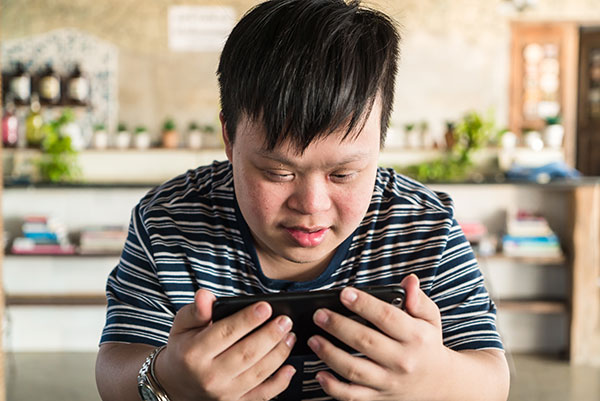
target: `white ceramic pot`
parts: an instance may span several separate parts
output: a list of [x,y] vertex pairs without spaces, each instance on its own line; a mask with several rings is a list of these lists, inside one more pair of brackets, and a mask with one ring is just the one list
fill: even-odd
[[140,150],[144,150],[149,148],[151,142],[149,134],[146,132],[139,132],[135,134],[134,139],[134,144],[135,148]]
[[199,149],[202,147],[203,143],[203,137],[202,133],[198,130],[193,130],[188,133],[187,140],[187,147],[191,149]]
[[502,149],[506,151],[515,149],[517,145],[517,137],[513,132],[509,131],[508,131],[503,134],[502,133],[501,141],[501,145]]
[[406,139],[408,147],[414,149],[421,148],[422,146],[422,137],[420,132],[416,130],[413,129],[406,134]]
[[564,134],[564,127],[559,124],[554,124],[546,127],[544,134],[544,142],[547,147],[555,149],[560,149],[562,146]]
[[531,149],[535,151],[540,151],[544,148],[544,143],[539,132],[535,131],[529,131],[525,136],[525,144]]
[[131,141],[131,134],[127,131],[121,131],[117,133],[115,140],[115,144],[116,148],[121,149],[125,149],[129,148]]
[[100,130],[95,132],[92,138],[92,145],[94,149],[106,149],[108,146],[108,136],[107,132],[103,130]]

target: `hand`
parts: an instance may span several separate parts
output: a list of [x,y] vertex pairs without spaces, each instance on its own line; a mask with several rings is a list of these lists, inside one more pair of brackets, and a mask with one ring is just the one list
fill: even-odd
[[265,302],[256,303],[233,315],[212,324],[212,307],[215,297],[207,290],[199,290],[195,296],[194,303],[183,307],[176,315],[170,333],[166,349],[160,353],[156,361],[155,370],[159,381],[172,401],[203,400],[261,400],[273,398],[287,388],[295,370],[291,365],[281,366],[288,356],[295,341],[295,336],[290,331],[292,323],[288,317],[280,316],[249,335],[245,336],[270,318],[272,311],[270,305]]
[[405,278],[401,284],[406,290],[405,312],[366,293],[353,288],[345,288],[341,294],[341,301],[346,307],[377,326],[380,331],[372,329],[344,316],[325,309],[316,311],[314,318],[316,324],[368,358],[355,357],[336,347],[320,335],[309,338],[309,347],[332,369],[351,383],[343,383],[327,372],[319,372],[316,377],[326,393],[339,400],[429,400],[439,398],[439,393],[444,387],[441,382],[450,366],[449,360],[451,351],[443,345],[440,313],[437,305],[420,290],[418,278],[413,274]]

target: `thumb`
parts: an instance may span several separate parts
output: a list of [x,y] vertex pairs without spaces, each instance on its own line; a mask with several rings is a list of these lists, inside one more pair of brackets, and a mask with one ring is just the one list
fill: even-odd
[[207,290],[201,289],[195,293],[194,302],[183,307],[178,311],[175,317],[171,331],[174,335],[183,332],[194,329],[202,328],[208,325],[212,318],[212,306],[216,298],[212,293]]
[[441,320],[439,308],[437,306],[420,288],[419,279],[415,274],[411,274],[403,279],[400,285],[404,288],[406,293],[405,306],[406,311],[412,316],[429,322],[437,327],[441,327]]

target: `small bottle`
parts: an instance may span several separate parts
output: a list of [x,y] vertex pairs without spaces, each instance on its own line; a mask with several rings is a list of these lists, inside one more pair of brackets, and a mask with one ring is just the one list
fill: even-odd
[[25,120],[25,124],[26,128],[25,132],[26,142],[28,147],[40,147],[41,144],[44,138],[44,134],[42,129],[43,123],[43,119],[40,112],[41,108],[38,98],[37,94],[32,94],[31,101],[30,110]]
[[54,105],[59,103],[61,94],[60,76],[55,72],[50,64],[47,64],[45,69],[40,75],[38,88],[39,94],[39,100],[41,104],[50,105]]
[[15,113],[15,107],[11,98],[7,102],[5,110],[2,117],[2,136],[3,146],[8,148],[11,147],[16,147],[18,142],[18,119]]
[[22,62],[18,62],[14,73],[9,79],[9,86],[8,95],[11,96],[15,104],[22,105],[29,104],[31,93],[31,76],[27,72]]
[[72,73],[68,78],[66,88],[67,86],[67,103],[74,105],[87,105],[89,98],[90,87],[88,78],[82,73],[79,64],[76,64]]
[[446,144],[446,150],[450,150],[454,147],[455,141],[454,133],[455,129],[455,123],[452,121],[446,121],[446,130],[444,136],[444,137]]

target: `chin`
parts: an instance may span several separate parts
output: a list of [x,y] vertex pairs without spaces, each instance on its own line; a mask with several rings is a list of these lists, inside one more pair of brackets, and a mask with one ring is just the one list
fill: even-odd
[[294,263],[301,264],[312,264],[319,263],[326,259],[329,259],[333,254],[335,252],[335,248],[328,251],[323,251],[315,249],[309,251],[299,252],[292,252],[281,256],[287,260]]

